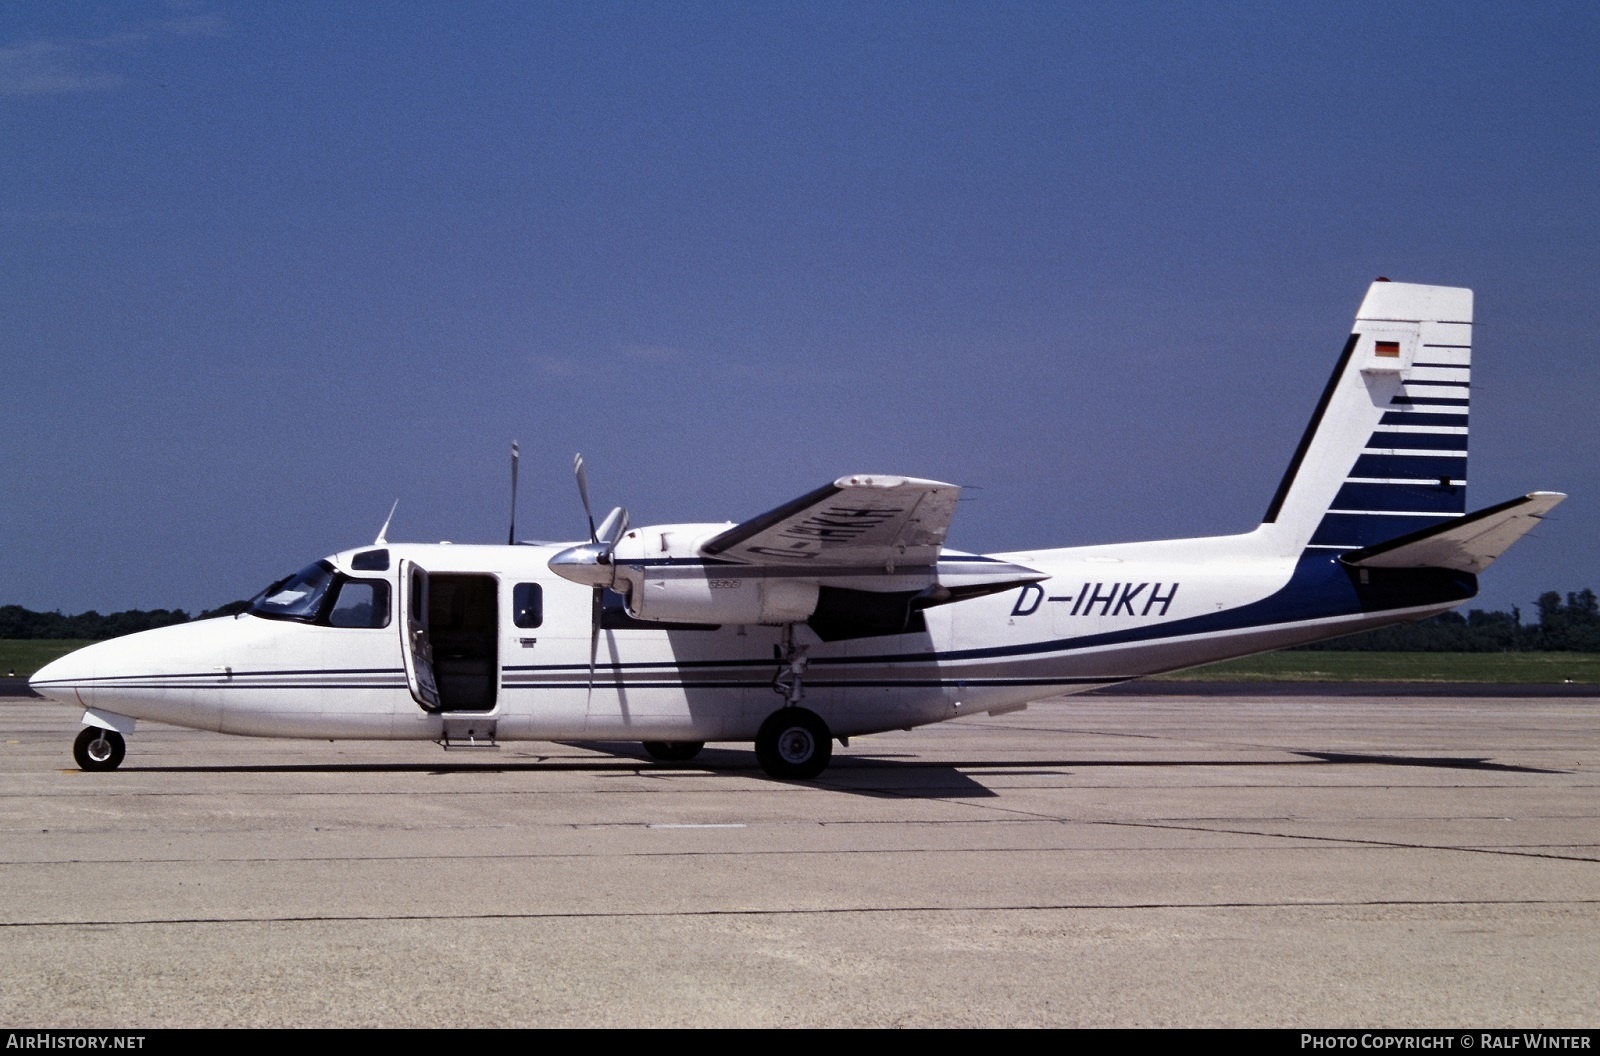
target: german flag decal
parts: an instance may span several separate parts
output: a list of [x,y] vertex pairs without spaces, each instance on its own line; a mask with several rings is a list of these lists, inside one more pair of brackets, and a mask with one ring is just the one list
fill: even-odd
[[1378,340],[1375,345],[1375,355],[1381,357],[1399,358],[1400,354],[1400,345],[1398,341],[1386,341]]

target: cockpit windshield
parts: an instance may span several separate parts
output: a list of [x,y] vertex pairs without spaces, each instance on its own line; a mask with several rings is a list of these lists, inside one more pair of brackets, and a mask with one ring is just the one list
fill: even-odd
[[314,621],[317,617],[323,600],[335,577],[334,568],[326,561],[318,561],[295,574],[268,587],[249,609],[252,614],[271,618]]
[[337,573],[331,563],[325,560],[312,564],[294,575],[275,582],[260,593],[247,610],[252,614],[267,618],[350,628],[385,628],[390,623],[390,585],[386,580],[350,577]]

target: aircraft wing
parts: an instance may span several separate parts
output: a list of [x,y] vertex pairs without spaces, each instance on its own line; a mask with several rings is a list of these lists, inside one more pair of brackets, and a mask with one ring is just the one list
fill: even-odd
[[820,566],[886,569],[936,565],[961,490],[956,485],[907,477],[876,475],[856,475],[843,478],[716,535],[701,546],[700,555],[750,565]]
[[1439,525],[1345,554],[1340,558],[1345,564],[1360,567],[1406,568],[1433,567],[1475,573],[1483,571],[1515,542],[1535,527],[1548,512],[1568,496],[1557,492],[1534,492]]

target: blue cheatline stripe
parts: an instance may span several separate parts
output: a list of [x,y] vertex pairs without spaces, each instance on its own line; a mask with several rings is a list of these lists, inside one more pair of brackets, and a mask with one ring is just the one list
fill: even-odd
[[[1468,408],[1470,403],[1469,399],[1465,398],[1431,397],[1427,396],[1397,395],[1390,402],[1390,406],[1428,405],[1432,406]],[[1461,413],[1466,413],[1464,409]]]
[[1376,483],[1347,483],[1341,488],[1331,505],[1333,509],[1357,511],[1396,511],[1454,513],[1465,513],[1465,486],[1453,486]]
[[1399,411],[1386,411],[1380,420],[1379,425],[1401,425],[1451,427],[1465,427],[1469,423],[1467,414],[1464,409],[1459,413],[1446,413]]
[[[1370,583],[1361,583],[1355,570],[1343,566],[1334,552],[1307,553],[1300,558],[1288,584],[1265,599],[1228,610],[1103,633],[1009,645],[957,650],[887,653],[848,657],[813,657],[812,670],[843,665],[928,664],[1021,657],[1232,631],[1266,630],[1276,626],[1463,601],[1476,593],[1476,578],[1469,574],[1433,569],[1370,569]],[[670,668],[690,669],[724,662],[704,662],[628,664],[627,670]],[[1363,518],[1391,522],[1397,530],[1386,538],[1403,533],[1406,518]],[[952,671],[952,681],[962,682],[957,672]],[[761,661],[738,661],[747,665]],[[1427,518],[1429,525],[1440,519]]]
[[75,685],[108,684],[131,678],[147,678],[158,677],[163,680],[191,680],[204,683],[219,683],[249,681],[253,684],[263,684],[262,679],[314,676],[332,677],[339,676],[384,676],[404,678],[404,670],[400,668],[365,668],[361,669],[322,668],[318,669],[298,669],[233,671],[230,677],[216,669],[200,672],[185,672],[153,674],[126,674],[40,681],[38,685],[63,683]]
[[[1462,601],[1476,594],[1476,576],[1436,569],[1371,570],[1370,583],[1361,583],[1355,570],[1343,566],[1335,553],[1307,553],[1300,558],[1288,584],[1267,598],[1237,608],[1118,631],[1019,645],[902,656],[878,656],[813,660],[813,666],[829,663],[871,663],[933,660],[943,662],[988,659],[1157,641],[1187,636],[1257,629],[1266,630],[1275,626]],[[1400,522],[1405,518],[1381,518]]]
[[1367,449],[1422,450],[1435,450],[1465,452],[1467,448],[1468,434],[1448,434],[1380,431],[1373,434],[1366,444]]
[[[1130,680],[1127,676],[1111,675],[1087,677],[963,678],[955,671],[948,678],[825,679],[806,678],[806,689],[839,688],[913,688],[1019,686],[1072,686],[1109,685]],[[631,691],[646,689],[699,690],[772,690],[772,680],[727,682],[708,682],[659,678],[652,680],[596,680],[591,688]],[[589,689],[591,684],[586,680],[530,683],[505,683],[502,690]]]
[[1425,515],[1413,516],[1330,512],[1326,514],[1308,545],[1356,546],[1361,547],[1374,545],[1413,531],[1431,527],[1451,518]]
[[1349,475],[1356,478],[1438,479],[1442,477],[1453,480],[1465,479],[1467,459],[1454,456],[1382,455],[1364,453],[1357,460]]

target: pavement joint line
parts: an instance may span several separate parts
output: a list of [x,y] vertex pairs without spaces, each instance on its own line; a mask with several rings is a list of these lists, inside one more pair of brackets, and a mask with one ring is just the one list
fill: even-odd
[[1359,845],[1411,850],[1436,851],[1453,851],[1472,854],[1485,854],[1569,861],[1600,864],[1600,858],[1577,855],[1563,855],[1531,852],[1525,850],[1465,845],[1441,844],[1424,844],[1346,837],[1323,836],[1289,833],[1262,832],[1251,830],[1143,821],[1111,821],[1101,823],[1115,827],[1170,829],[1221,834],[1248,835],[1272,838],[1295,839],[1350,845]]
[[956,802],[965,807],[997,811],[1058,823],[1099,824],[1117,827],[1140,827],[1220,834],[1248,835],[1272,839],[1302,839],[1313,842],[1334,843],[1352,846],[1377,846],[1395,849],[1455,851],[1474,854],[1495,854],[1510,857],[1537,858],[1592,863],[1599,861],[1595,858],[1578,855],[1559,855],[1466,846],[1413,844],[1401,842],[1313,835],[1299,835],[1166,822],[1105,819],[1073,819],[1010,807],[1003,807],[993,802],[962,799]]
[[[603,853],[560,852],[540,854],[506,853],[370,856],[326,856],[227,858],[115,858],[19,860],[0,862],[0,869],[46,866],[166,866],[202,863],[251,865],[302,863],[351,863],[504,861],[609,860],[622,861],[647,859],[824,856],[830,857],[920,855],[1080,854],[1129,852],[1134,853],[1169,853],[1175,851],[1197,854],[1237,852],[1238,846],[1187,847],[1183,846],[1130,847],[1110,845],[1076,847],[933,847],[850,849],[794,849],[670,850],[613,854]],[[1262,853],[1304,851],[1312,848],[1285,846],[1251,848]],[[1178,831],[1212,832],[1217,830],[1165,826]],[[1462,849],[1420,846],[1414,849]],[[1279,841],[1296,837],[1282,836]]]
[[1600,905],[1600,899],[1462,899],[1406,899],[1099,903],[1053,903],[957,906],[921,905],[746,909],[602,911],[567,911],[445,914],[301,915],[266,917],[186,917],[0,922],[0,929],[200,925],[433,921],[604,919],[664,919],[685,918],[881,915],[911,913],[946,914],[975,913],[1133,911],[1240,909],[1289,909],[1407,907],[1530,906],[1573,906]]

